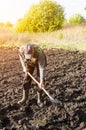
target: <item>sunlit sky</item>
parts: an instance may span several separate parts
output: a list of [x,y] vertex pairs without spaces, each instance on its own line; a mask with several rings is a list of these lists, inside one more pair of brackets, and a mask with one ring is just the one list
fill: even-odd
[[[18,19],[22,18],[24,15],[29,9],[32,4],[40,3],[38,2],[41,0],[0,0],[0,22],[8,22],[8,21],[12,23],[16,23]],[[84,10],[84,7],[86,7],[86,0],[54,0],[56,1],[64,7],[65,12],[65,16],[67,19],[71,16],[76,13],[78,13],[85,17],[86,19],[86,10]]]

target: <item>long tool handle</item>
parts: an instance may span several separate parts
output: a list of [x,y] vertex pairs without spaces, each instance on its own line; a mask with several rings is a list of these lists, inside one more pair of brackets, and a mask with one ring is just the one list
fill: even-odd
[[54,98],[51,97],[49,93],[44,89],[46,88],[42,88],[45,93],[47,94],[51,101],[52,100],[53,102]]
[[[43,90],[51,100],[54,100],[50,95],[45,89],[46,88],[42,88]],[[28,71],[28,75],[39,85],[39,83]]]
[[39,83],[28,71],[28,75],[37,83],[38,86],[39,84]]

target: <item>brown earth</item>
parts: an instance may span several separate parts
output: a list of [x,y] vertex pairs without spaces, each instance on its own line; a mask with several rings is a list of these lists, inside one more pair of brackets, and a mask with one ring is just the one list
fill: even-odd
[[[36,85],[33,81],[32,84],[32,88],[30,89],[29,96],[29,100],[27,104],[25,105],[20,106],[16,103],[22,98],[22,88],[23,74],[21,65],[19,60],[17,48],[0,48],[0,130],[81,130],[85,128],[86,128],[86,54],[85,52],[81,53],[78,51],[73,51],[75,52],[70,51],[58,50],[59,49],[45,50],[45,51],[47,58],[48,63],[46,69],[45,75],[46,79],[46,86],[45,86],[47,90],[52,96],[52,97],[57,98],[61,101],[60,102],[59,104],[55,104],[51,103],[48,97],[43,92],[43,96],[44,106],[45,107],[39,108],[36,102],[37,97],[36,90]],[[35,72],[34,75],[36,77]]]

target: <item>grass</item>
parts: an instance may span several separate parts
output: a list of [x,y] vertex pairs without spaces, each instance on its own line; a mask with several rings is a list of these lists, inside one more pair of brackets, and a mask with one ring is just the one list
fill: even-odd
[[46,124],[46,120],[44,119],[40,120],[39,121],[40,126],[41,125],[45,125]]
[[47,49],[54,48],[60,48],[68,50],[77,50],[86,51],[86,24],[83,24],[79,25],[67,25],[63,27],[63,29],[56,31],[52,32],[48,33],[50,32],[40,33],[18,33],[14,32],[12,28],[11,29],[0,27],[0,46],[3,47],[13,47],[17,46],[18,47],[24,44],[29,43],[35,43],[39,45],[43,48],[49,48]]
[[80,42],[76,43],[63,43],[57,46],[59,47],[57,48],[61,48],[67,50],[73,50],[86,51],[86,42]]
[[40,120],[35,120],[35,122],[32,120],[31,119],[29,123],[32,123],[33,124],[34,122],[35,126],[41,125],[39,126],[45,126],[47,122],[46,119],[42,119]]

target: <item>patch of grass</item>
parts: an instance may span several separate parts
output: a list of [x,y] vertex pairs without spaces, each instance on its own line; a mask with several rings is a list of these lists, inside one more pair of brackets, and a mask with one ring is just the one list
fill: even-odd
[[77,49],[74,45],[70,44],[65,43],[67,44],[63,43],[59,45],[58,46],[59,49],[72,50],[77,50]]
[[29,123],[34,124],[36,125],[34,126],[45,126],[47,122],[46,119],[41,119],[39,120],[40,119],[37,120],[33,121],[35,120],[30,120]]
[[18,33],[14,32],[11,28],[11,30],[7,30],[6,28],[0,28],[0,47],[20,47],[20,46],[25,44],[28,43],[35,43],[39,45],[44,49],[47,48],[47,49],[54,48],[60,48],[68,50],[77,50],[86,51],[86,34],[85,36],[86,30],[86,24],[80,24],[82,25],[70,26],[72,25],[68,26],[68,25],[62,28],[62,30],[55,31],[53,32],[37,33]]
[[58,34],[58,39],[61,40],[63,39],[63,34],[64,33],[60,32]]
[[[60,49],[69,50],[73,51],[71,50],[75,51],[79,50],[80,51],[86,51],[86,42],[80,42],[82,43],[78,42],[80,43],[63,43],[57,44],[53,43],[55,44],[51,43],[53,44],[47,43],[34,43],[41,46],[41,48],[46,49],[56,48]],[[10,47],[8,48],[13,47],[21,47],[19,46],[23,45],[27,43],[18,43],[20,44],[13,43],[9,43],[7,44],[0,44],[0,47]]]
[[43,49],[47,48],[47,45],[45,43],[41,43],[40,45]]
[[39,120],[39,124],[41,125],[45,125],[46,124],[46,120],[44,118],[43,120]]
[[77,100],[80,100],[81,98],[81,96],[79,96],[78,95]]
[[0,47],[10,48],[15,47],[19,47],[27,43],[18,43],[20,44],[16,43],[8,43],[6,44],[0,44]]
[[86,51],[86,42],[80,42],[82,43],[78,42],[80,43],[62,43],[58,45],[58,48],[60,48],[68,50],[75,50],[76,51],[77,50],[82,51]]

